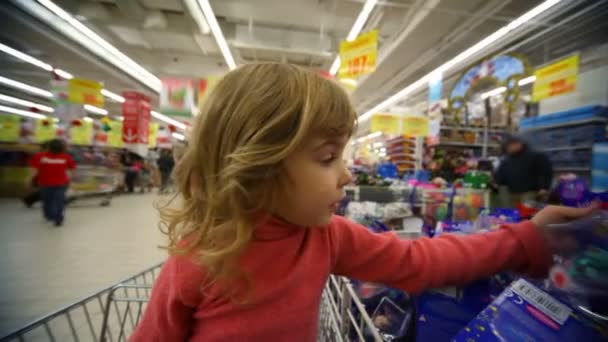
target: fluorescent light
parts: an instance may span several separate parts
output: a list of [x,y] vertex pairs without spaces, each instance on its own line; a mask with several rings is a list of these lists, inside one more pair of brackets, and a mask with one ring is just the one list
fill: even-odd
[[187,129],[185,124],[180,122],[165,115],[155,111],[151,111],[151,115],[156,118],[160,120],[165,122],[182,129],[183,130]]
[[521,86],[522,86],[535,82],[536,78],[537,77],[533,75],[519,80],[518,85]]
[[1,105],[0,106],[0,112],[3,112],[15,114],[32,118],[39,119],[44,119],[47,117],[44,115],[28,111],[18,109]]
[[[202,10],[202,13],[207,23],[210,28],[213,35],[224,58],[229,69],[232,70],[236,68],[236,64],[226,41],[219,25],[217,21],[214,13],[208,0],[197,0],[198,6],[191,6],[196,8],[191,8],[192,13]],[[195,21],[198,14],[193,14]],[[199,23],[199,27],[203,32],[203,26],[202,28]]]
[[4,44],[0,43],[0,51],[4,52],[16,58],[31,64],[48,71],[52,71],[53,67],[52,66],[26,54],[12,48]]
[[50,98],[54,95],[49,91],[39,88],[20,82],[0,76],[0,83],[18,89],[23,90],[27,92],[49,98]]
[[106,89],[102,89],[101,92],[102,95],[111,99],[117,102],[123,103],[124,101],[125,103],[125,98],[121,96]]
[[366,0],[366,1],[354,24],[351,29],[347,37],[347,41],[353,41],[359,34],[378,0]]
[[107,115],[108,113],[108,111],[102,108],[101,108],[87,104],[85,104],[84,107],[84,109],[92,113],[103,115]]
[[47,106],[26,100],[21,99],[6,95],[2,94],[0,94],[0,101],[2,101],[27,107],[39,109],[38,110],[49,112],[53,112],[55,110],[51,107]]
[[185,3],[188,10],[197,24],[202,34],[206,35],[209,34],[210,30],[209,26],[207,22],[199,8],[196,0],[184,0]]
[[65,71],[61,69],[55,69],[54,72],[59,76],[65,79],[69,80],[73,78],[73,75],[68,72]]
[[501,94],[507,90],[507,88],[503,86],[502,87],[496,88],[485,93],[481,94],[481,98],[484,100],[489,97],[492,97]]
[[[56,29],[63,33],[71,35],[73,39],[79,42],[118,68],[132,76],[143,84],[150,87],[159,93],[163,85],[161,80],[112,45],[50,0],[37,0],[37,2],[69,24],[71,27],[62,26],[61,24],[51,18],[39,18],[44,19]],[[25,1],[18,1],[23,7],[27,8],[34,13],[41,13],[33,8],[31,2]]]
[[375,132],[359,138],[355,141],[359,142],[359,143],[369,139],[372,139],[380,136],[383,134],[380,132]]
[[560,0],[547,0],[524,14],[480,41],[458,55],[424,76],[378,104],[359,117],[358,121],[362,122],[370,119],[373,114],[392,105],[406,96],[422,87],[427,85],[429,80],[433,77],[434,74],[439,72],[444,73],[473,55],[486,48],[494,42],[503,38],[513,30],[526,23],[532,19],[560,2]]
[[171,134],[173,135],[172,136],[177,139],[182,141],[185,140],[185,136],[182,134],[175,132]]
[[93,119],[89,117],[84,117],[83,120],[89,122],[93,122]]
[[377,143],[373,143],[373,147],[380,147],[384,145],[384,143],[382,142],[375,142]]
[[386,152],[379,152],[378,155],[380,157],[385,157],[387,155]]
[[[366,0],[361,11],[358,16],[349,33],[346,39],[347,41],[351,41],[355,39],[359,34],[378,0]],[[338,55],[331,66],[329,71],[331,75],[336,75],[339,69],[341,61]]]

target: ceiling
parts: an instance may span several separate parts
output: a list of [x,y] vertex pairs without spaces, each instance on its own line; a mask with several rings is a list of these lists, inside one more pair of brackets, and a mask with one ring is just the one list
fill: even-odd
[[[541,2],[537,0],[392,0],[378,2],[362,31],[379,28],[379,66],[373,74],[360,78],[353,98],[358,110],[362,112],[414,81]],[[268,62],[288,62],[320,70],[328,70],[336,56],[340,41],[344,40],[362,8],[364,0],[210,0],[211,5],[237,63]],[[201,33],[181,0],[54,0],[57,4],[157,77],[168,76],[194,78],[224,74],[227,68],[213,36]],[[45,25],[11,1],[1,1],[0,6],[0,42],[10,46],[78,76],[103,82],[106,88],[118,93],[126,89],[136,89],[147,92],[157,101],[157,96],[153,91]],[[559,12],[547,20],[535,23],[525,31],[505,42],[501,48],[505,48],[540,30],[550,28],[551,44],[543,49],[553,51],[563,48],[564,35],[569,36],[569,44],[584,42],[589,44],[606,38],[606,21],[597,19],[585,26],[557,26],[559,15],[607,1],[579,0],[563,0]],[[0,75],[48,89],[49,73],[4,54],[0,54]],[[538,61],[548,55],[540,52],[539,43],[519,47]],[[576,37],[576,32],[594,29],[593,40],[586,36]],[[117,103],[106,107],[112,112],[121,113]]]

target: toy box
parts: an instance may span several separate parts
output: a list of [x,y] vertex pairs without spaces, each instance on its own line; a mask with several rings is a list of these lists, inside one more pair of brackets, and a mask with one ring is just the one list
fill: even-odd
[[452,341],[457,342],[530,341],[548,342],[559,341],[606,341],[608,337],[608,332],[605,327],[589,319],[581,313],[574,310],[547,293],[523,279],[519,279],[507,289],[490,305],[485,309],[454,337]]

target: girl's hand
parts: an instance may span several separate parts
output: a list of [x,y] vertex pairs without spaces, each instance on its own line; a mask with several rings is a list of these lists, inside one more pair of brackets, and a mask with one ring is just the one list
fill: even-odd
[[551,251],[555,253],[567,253],[576,249],[578,244],[571,234],[552,230],[549,226],[552,224],[556,224],[563,223],[585,217],[591,214],[599,208],[598,203],[585,208],[577,208],[558,206],[548,206],[544,208],[534,216],[531,220],[536,226],[545,238]]

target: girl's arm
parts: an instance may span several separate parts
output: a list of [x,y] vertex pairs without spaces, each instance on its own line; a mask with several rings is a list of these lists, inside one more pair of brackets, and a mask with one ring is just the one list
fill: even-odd
[[171,256],[164,265],[154,285],[151,297],[144,314],[134,333],[130,338],[130,342],[167,341],[184,341],[188,339],[192,329],[194,312],[202,299],[201,293],[202,273],[201,268],[192,263],[187,257],[179,256]]
[[364,281],[382,283],[413,293],[419,293],[426,289],[452,285],[459,285],[506,270],[511,270],[537,276],[545,275],[551,262],[551,256],[544,238],[532,222],[528,221],[518,224],[505,226],[498,231],[468,236],[460,236],[449,234],[434,238],[422,238],[414,240],[404,240],[392,233],[378,234],[370,232],[367,228],[341,217],[334,217],[330,226],[330,237],[333,254],[333,273]]

